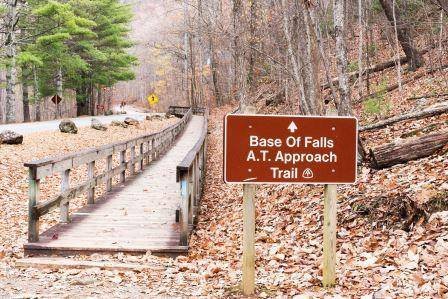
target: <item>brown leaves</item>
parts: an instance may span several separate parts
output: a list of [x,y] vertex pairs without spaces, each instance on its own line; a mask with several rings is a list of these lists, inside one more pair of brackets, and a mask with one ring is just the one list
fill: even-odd
[[[447,216],[442,211],[431,216],[428,224],[417,217],[405,232],[402,225],[411,215],[400,215],[401,210],[407,213],[412,210],[411,202],[426,203],[447,179],[446,158],[437,156],[379,171],[362,168],[357,186],[338,186],[338,200],[337,287],[332,290],[321,288],[323,187],[319,186],[258,186],[256,196],[256,271],[257,297],[290,297],[304,294],[315,297],[394,298],[424,297],[428,298],[441,297],[448,295],[448,253]],[[116,261],[147,265],[152,269],[139,272],[117,272],[98,269],[94,271],[85,270],[69,275],[65,270],[45,274],[35,270],[11,270],[15,282],[24,289],[45,290],[45,294],[59,294],[67,292],[80,296],[77,286],[71,286],[70,281],[90,282],[83,286],[82,295],[102,294],[114,290],[116,296],[191,296],[230,297],[241,296],[238,286],[241,281],[242,190],[240,186],[227,185],[222,182],[222,119],[233,107],[227,106],[212,111],[209,130],[206,185],[201,204],[197,228],[191,236],[189,255],[173,259],[153,256],[96,255],[80,259]],[[2,231],[7,231],[7,225],[19,227],[10,230],[18,234],[20,240],[11,233],[1,240],[8,243],[7,254],[11,257],[14,245],[20,250],[21,240],[25,239],[26,223],[26,173],[12,166],[24,153],[11,153],[7,166],[0,165],[0,172],[11,170],[11,176],[16,175],[22,188],[11,188],[2,182],[0,190],[12,197],[10,204],[5,200],[9,215],[0,214],[7,224],[0,224]],[[392,135],[399,135],[402,128],[398,127],[392,131],[385,130],[370,136],[382,142]],[[66,151],[73,147],[73,140],[67,142]],[[52,289],[58,282],[63,291]],[[42,289],[34,282],[44,280]],[[19,293],[8,286],[7,293]],[[56,144],[50,141],[47,146],[56,148]],[[37,149],[34,154],[41,155]]]

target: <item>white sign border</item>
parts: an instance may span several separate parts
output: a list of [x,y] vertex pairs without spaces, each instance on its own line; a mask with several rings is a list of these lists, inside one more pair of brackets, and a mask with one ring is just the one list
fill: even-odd
[[[223,129],[225,132],[224,136],[223,151],[223,180],[226,184],[233,185],[249,184],[264,185],[321,185],[325,184],[340,185],[356,185],[358,178],[358,173],[357,169],[358,163],[358,151],[359,129],[359,122],[357,117],[353,116],[341,116],[337,115],[333,116],[302,115],[280,115],[258,114],[237,114],[227,113],[224,118],[224,125]],[[237,117],[245,117],[249,116],[262,117],[267,117],[292,118],[290,117],[299,118],[332,118],[351,119],[355,119],[356,129],[356,142],[355,151],[356,155],[355,162],[355,180],[352,182],[249,182],[230,182],[226,180],[226,175],[227,157],[226,153],[227,143],[227,136],[228,132],[227,127],[227,120],[228,116]]]

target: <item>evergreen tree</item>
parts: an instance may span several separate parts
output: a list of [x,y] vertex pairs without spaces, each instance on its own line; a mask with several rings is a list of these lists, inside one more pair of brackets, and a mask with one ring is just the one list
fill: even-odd
[[94,20],[96,24],[91,30],[96,34],[94,38],[80,42],[82,54],[81,55],[85,60],[89,61],[89,67],[87,71],[83,71],[77,86],[78,109],[81,111],[81,107],[87,108],[92,115],[94,111],[95,101],[93,95],[94,88],[99,91],[104,87],[110,87],[119,81],[130,80],[134,79],[134,74],[130,67],[136,63],[136,58],[125,51],[133,45],[128,38],[129,27],[128,27],[132,14],[129,6],[121,4],[119,0],[73,0],[69,2],[72,6],[77,14],[87,19]]

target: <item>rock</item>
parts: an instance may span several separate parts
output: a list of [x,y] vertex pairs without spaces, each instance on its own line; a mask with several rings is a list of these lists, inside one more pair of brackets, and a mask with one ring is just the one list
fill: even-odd
[[9,130],[6,130],[0,133],[0,143],[7,144],[22,144],[23,140],[23,135],[17,133]]
[[98,119],[93,118],[91,121],[91,128],[95,129],[96,130],[106,131],[107,129],[107,127],[101,123]]
[[[173,114],[169,113],[171,112],[166,112],[165,114],[165,118],[168,119],[176,118],[177,116]],[[178,117],[181,118],[182,118],[182,116]]]
[[163,120],[164,117],[162,115],[156,114],[154,115],[148,115],[146,116],[146,120],[151,121],[157,120],[158,121]]
[[106,110],[104,114],[107,116],[113,115],[114,114],[112,110]]
[[126,123],[128,125],[138,125],[139,123],[139,121],[135,119],[130,117],[126,117],[124,121],[124,123]]
[[129,126],[124,122],[115,120],[111,122],[111,126],[116,126],[126,128]]
[[75,124],[72,120],[66,119],[64,121],[63,119],[59,125],[59,128],[62,133],[64,133],[77,134],[78,130],[77,126]]

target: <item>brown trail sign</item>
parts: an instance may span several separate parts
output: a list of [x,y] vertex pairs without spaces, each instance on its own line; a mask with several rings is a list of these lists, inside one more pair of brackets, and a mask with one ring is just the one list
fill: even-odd
[[357,120],[353,117],[316,117],[294,116],[260,115],[227,115],[225,119],[224,147],[224,180],[228,183],[296,183],[319,184],[354,183],[356,179],[357,127]]
[[336,183],[355,183],[356,179],[357,147],[358,134],[357,119],[353,117],[338,117],[336,111],[329,109],[326,117],[262,115],[250,114],[255,112],[254,108],[249,106],[243,109],[243,115],[230,114],[225,117],[224,124],[224,182],[229,183],[236,183],[243,184],[243,230],[242,289],[245,296],[254,295],[255,287],[255,184],[303,183],[308,184],[325,184],[323,234],[323,283],[325,287],[334,286],[336,279],[336,250],[337,188]]

